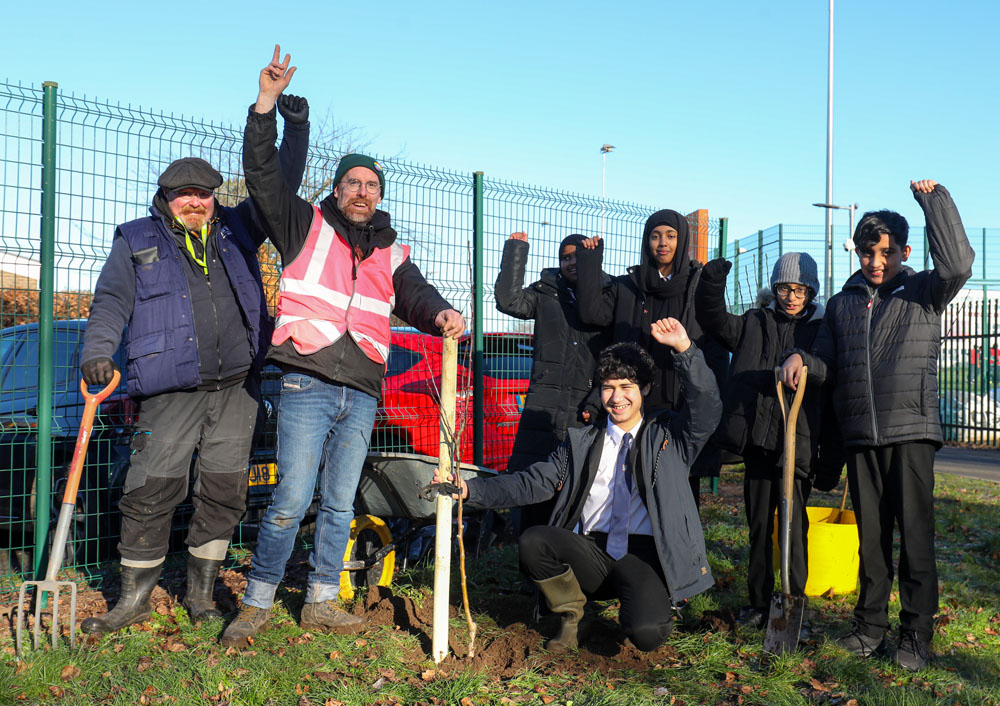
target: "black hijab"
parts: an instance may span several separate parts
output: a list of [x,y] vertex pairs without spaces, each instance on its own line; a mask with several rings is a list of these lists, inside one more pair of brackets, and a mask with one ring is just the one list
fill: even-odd
[[[646,400],[646,409],[650,411],[665,407],[673,407],[677,400],[679,385],[674,375],[670,349],[653,340],[650,333],[651,323],[663,318],[672,317],[681,321],[685,306],[690,275],[690,259],[688,254],[689,232],[687,219],[681,214],[673,210],[665,209],[652,214],[645,224],[642,243],[642,256],[638,274],[638,284],[645,298],[639,322],[640,340],[653,357],[657,370],[651,393]],[[660,275],[657,263],[650,249],[650,235],[655,228],[662,225],[668,226],[677,230],[677,239],[670,279],[666,280]]]

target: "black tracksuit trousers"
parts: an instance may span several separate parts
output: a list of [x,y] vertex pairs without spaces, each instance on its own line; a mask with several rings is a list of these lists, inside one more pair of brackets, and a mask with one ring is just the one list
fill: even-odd
[[588,598],[598,600],[620,599],[619,621],[626,635],[640,651],[656,650],[671,633],[673,625],[672,603],[653,538],[647,535],[629,535],[628,553],[617,561],[605,552],[607,536],[604,532],[582,535],[566,529],[541,524],[527,529],[519,538],[519,553],[522,570],[535,582],[562,575],[568,567],[572,569],[582,591]]
[[[747,568],[747,581],[750,606],[768,614],[775,580],[772,533],[775,522],[775,511],[779,507],[782,494],[782,479],[781,454],[749,446],[743,453],[745,467],[744,490],[745,509],[749,532],[749,554]],[[791,520],[790,588],[792,595],[803,596],[808,574],[808,521],[806,505],[811,489],[810,480],[796,477],[794,481],[794,493]]]
[[848,449],[847,463],[851,497],[858,524],[860,540],[860,594],[854,613],[862,632],[872,637],[881,637],[888,629],[888,604],[894,576],[892,556],[894,526],[899,525],[901,547],[899,559],[900,629],[916,631],[919,640],[930,641],[932,637],[933,618],[938,608],[938,591],[934,539],[933,468],[935,445],[928,441],[913,441],[878,447],[856,447]]

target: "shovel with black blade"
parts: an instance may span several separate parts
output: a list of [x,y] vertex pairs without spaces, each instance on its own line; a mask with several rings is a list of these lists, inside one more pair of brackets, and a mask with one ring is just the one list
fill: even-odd
[[794,651],[797,647],[806,604],[806,596],[791,596],[790,577],[791,519],[793,510],[796,428],[798,416],[805,390],[808,368],[803,366],[790,410],[786,409],[785,393],[780,375],[781,368],[774,368],[778,397],[785,423],[782,495],[779,508],[781,595],[773,595],[763,647],[766,653],[777,654]]

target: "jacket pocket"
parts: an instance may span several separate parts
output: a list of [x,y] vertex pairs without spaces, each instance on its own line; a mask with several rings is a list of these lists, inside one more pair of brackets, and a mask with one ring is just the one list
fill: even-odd
[[171,275],[175,270],[167,261],[157,260],[143,264],[136,264],[135,268],[136,284],[136,296],[139,301],[147,300],[170,294],[175,284]]
[[156,332],[130,341],[127,347],[127,355],[129,360],[133,360],[147,356],[162,353],[170,347],[167,332]]

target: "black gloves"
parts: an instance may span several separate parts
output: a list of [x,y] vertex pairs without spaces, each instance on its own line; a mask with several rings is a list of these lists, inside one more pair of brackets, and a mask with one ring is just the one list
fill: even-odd
[[723,258],[718,258],[709,262],[702,267],[701,279],[707,282],[718,283],[724,283],[732,267],[732,263]]
[[278,111],[286,122],[293,123],[303,123],[308,120],[309,110],[308,102],[306,98],[287,94],[281,94],[278,99],[277,104]]
[[102,357],[87,361],[81,364],[81,371],[85,382],[89,385],[100,386],[104,387],[110,383],[114,372],[117,368],[111,358]]

